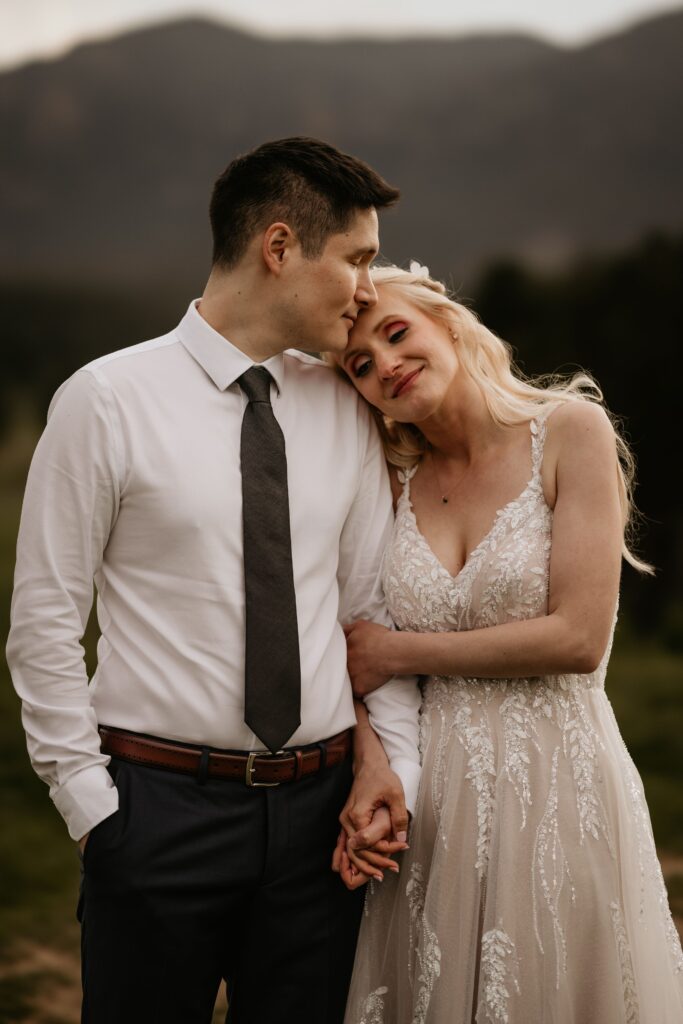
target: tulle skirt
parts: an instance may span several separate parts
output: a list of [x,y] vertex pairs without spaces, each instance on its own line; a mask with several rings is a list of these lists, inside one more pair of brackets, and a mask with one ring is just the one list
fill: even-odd
[[669,909],[640,778],[625,747],[604,690],[583,688],[580,677],[557,677],[552,681],[428,680],[422,715],[423,777],[416,813],[398,877],[387,871],[383,882],[369,886],[345,1020],[346,1024],[626,1024],[681,1024],[683,1020],[683,954]]

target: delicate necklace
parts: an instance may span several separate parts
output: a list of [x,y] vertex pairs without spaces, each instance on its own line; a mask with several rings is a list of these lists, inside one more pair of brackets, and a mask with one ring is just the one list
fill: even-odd
[[453,486],[448,491],[442,486],[440,477],[436,465],[436,461],[434,455],[434,450],[430,448],[431,463],[438,490],[441,495],[441,500],[443,504],[448,504],[449,500],[453,493],[457,490],[467,474],[467,469]]

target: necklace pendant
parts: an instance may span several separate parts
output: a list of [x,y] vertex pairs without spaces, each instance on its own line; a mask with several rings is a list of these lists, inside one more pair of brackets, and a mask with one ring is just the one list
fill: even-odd
[[442,503],[444,504],[448,504],[448,497],[446,496],[442,496]]

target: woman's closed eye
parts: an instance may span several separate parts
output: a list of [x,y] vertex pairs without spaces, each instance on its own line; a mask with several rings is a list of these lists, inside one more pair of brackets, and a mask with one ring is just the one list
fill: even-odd
[[353,363],[351,369],[354,377],[359,378],[364,377],[369,371],[371,364],[371,360],[365,359]]
[[407,332],[409,326],[404,323],[393,323],[395,324],[390,324],[387,333],[387,338],[390,344],[394,344],[402,340]]

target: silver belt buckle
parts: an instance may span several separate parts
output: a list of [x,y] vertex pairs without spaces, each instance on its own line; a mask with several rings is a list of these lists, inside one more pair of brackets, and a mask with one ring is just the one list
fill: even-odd
[[286,754],[285,750],[279,750],[273,755],[268,752],[249,752],[245,772],[245,781],[247,786],[252,787],[262,787],[267,788],[280,786],[281,782],[263,782],[255,781],[253,777],[256,770],[254,763],[256,758],[264,758],[273,757]]

